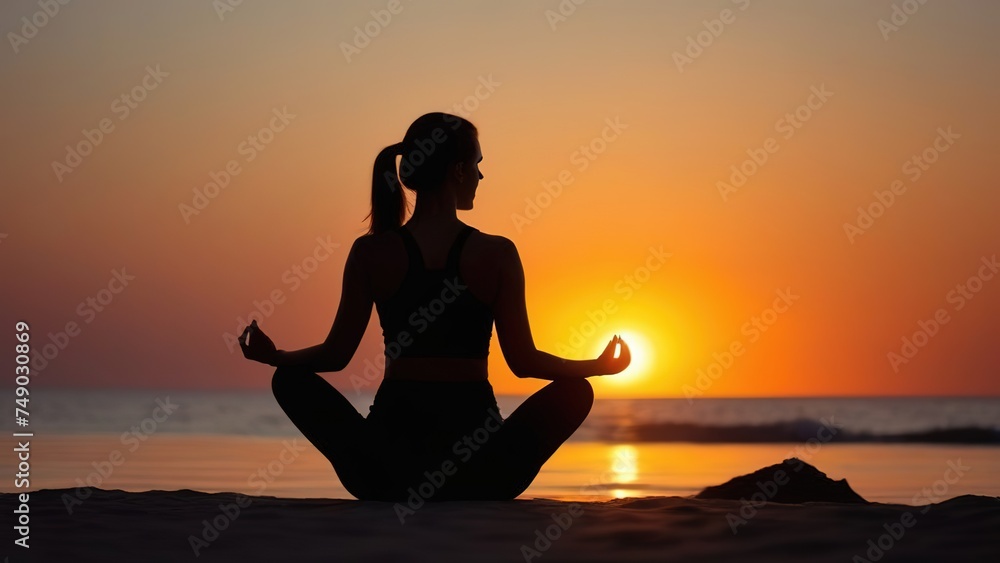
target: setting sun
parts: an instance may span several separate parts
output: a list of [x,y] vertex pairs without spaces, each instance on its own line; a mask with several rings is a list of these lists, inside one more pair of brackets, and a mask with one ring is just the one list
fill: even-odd
[[[629,366],[620,373],[605,377],[603,381],[611,382],[617,385],[631,385],[645,378],[652,363],[652,352],[646,339],[636,333],[626,331],[617,333],[628,346],[631,353],[631,361]],[[615,333],[610,333],[597,340],[599,344],[594,351],[596,355],[600,354]],[[617,358],[621,352],[619,345],[614,352]]]

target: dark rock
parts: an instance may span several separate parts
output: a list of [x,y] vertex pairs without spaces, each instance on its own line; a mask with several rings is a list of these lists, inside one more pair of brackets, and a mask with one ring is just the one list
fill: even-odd
[[836,481],[829,478],[815,467],[796,458],[789,458],[781,463],[766,467],[749,474],[736,477],[723,484],[706,488],[695,496],[696,499],[727,499],[736,500],[745,499],[749,501],[760,500],[762,495],[769,502],[796,504],[807,502],[866,503],[869,502],[853,491],[845,479]]

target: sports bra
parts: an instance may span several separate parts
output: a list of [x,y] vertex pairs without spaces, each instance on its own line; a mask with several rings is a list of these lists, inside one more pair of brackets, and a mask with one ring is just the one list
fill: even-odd
[[393,230],[401,237],[408,256],[408,269],[403,281],[394,295],[376,303],[385,346],[385,354],[388,358],[423,357],[487,358],[494,320],[491,308],[472,294],[459,273],[459,260],[463,246],[471,233],[478,230],[468,225],[459,232],[450,249],[445,269],[427,269],[417,242],[405,225]]

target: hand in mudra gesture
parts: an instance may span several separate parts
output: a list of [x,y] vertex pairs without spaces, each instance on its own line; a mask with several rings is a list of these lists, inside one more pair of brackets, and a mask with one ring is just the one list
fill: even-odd
[[273,341],[258,327],[256,319],[240,334],[239,341],[244,357],[251,360],[270,365],[274,365],[273,363],[277,355],[277,351]]
[[[630,363],[631,358],[630,351],[627,344],[616,334],[609,342],[607,346],[600,356],[595,360],[600,370],[600,374],[610,375],[619,373],[625,369]],[[619,355],[615,356],[616,347],[620,345]]]

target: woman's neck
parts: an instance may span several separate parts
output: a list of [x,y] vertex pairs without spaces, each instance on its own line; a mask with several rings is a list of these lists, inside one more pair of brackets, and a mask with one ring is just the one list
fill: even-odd
[[435,193],[418,194],[412,215],[407,224],[413,226],[428,227],[432,225],[439,229],[448,230],[458,223],[457,212],[457,206],[453,196],[449,198],[449,194],[443,190]]

